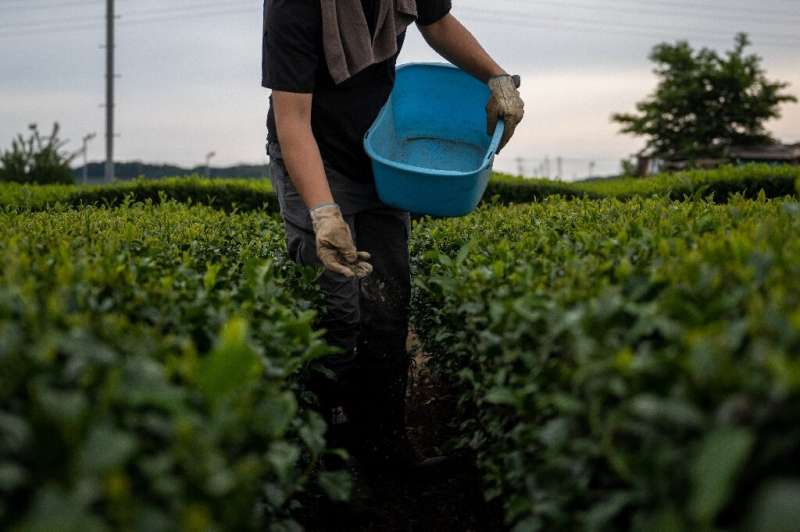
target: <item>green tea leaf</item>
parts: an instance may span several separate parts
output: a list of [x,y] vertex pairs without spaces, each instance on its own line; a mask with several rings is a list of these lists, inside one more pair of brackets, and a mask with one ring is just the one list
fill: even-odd
[[326,471],[319,474],[319,483],[325,492],[332,500],[342,502],[349,500],[352,490],[352,480],[349,474],[345,471]]
[[748,457],[754,444],[754,437],[748,430],[733,428],[720,428],[707,435],[692,465],[693,493],[691,505],[691,513],[698,522],[705,524],[712,523],[717,514],[727,502],[734,488],[736,478]]
[[206,359],[202,361],[198,377],[199,385],[209,399],[215,402],[230,396],[235,392],[247,388],[259,378],[261,371],[261,367],[258,355],[249,344],[247,333],[248,328],[245,319],[235,318],[225,324],[219,341],[215,349]]
[[135,437],[131,434],[125,433],[108,426],[97,426],[90,434],[81,451],[81,468],[88,472],[103,472],[123,465],[136,451],[137,445]]

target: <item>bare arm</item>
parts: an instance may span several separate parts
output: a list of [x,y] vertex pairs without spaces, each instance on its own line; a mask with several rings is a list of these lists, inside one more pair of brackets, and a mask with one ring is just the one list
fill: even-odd
[[433,24],[420,27],[421,33],[430,46],[447,60],[484,82],[488,82],[490,78],[506,74],[504,70],[493,60],[467,28],[462,25],[451,13]]
[[334,202],[326,176],[318,145],[311,128],[312,95],[277,91],[273,91],[273,102],[279,142],[289,175],[304,202],[309,209]]
[[517,89],[518,81],[509,76],[491,57],[473,36],[451,13],[433,24],[420,27],[422,34],[430,46],[447,60],[468,73],[488,84],[491,94],[487,109],[487,134],[492,135],[500,118],[504,120],[504,132],[498,148],[498,153],[502,150],[513,136],[524,115],[524,103]]
[[308,208],[315,235],[317,254],[324,267],[347,278],[364,278],[372,272],[372,266],[367,262],[371,255],[356,250],[351,231],[332,195],[325,171],[318,144],[313,134],[311,123],[312,95],[273,91],[273,104],[279,141],[285,164],[291,180]]

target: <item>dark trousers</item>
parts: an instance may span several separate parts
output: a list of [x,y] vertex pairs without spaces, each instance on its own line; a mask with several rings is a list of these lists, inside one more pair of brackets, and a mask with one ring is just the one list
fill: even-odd
[[[402,409],[408,368],[408,357],[406,346],[410,298],[410,275],[408,242],[410,230],[409,214],[385,206],[378,199],[373,185],[356,182],[330,168],[325,169],[335,200],[342,209],[345,220],[349,225],[358,250],[369,252],[374,270],[370,276],[362,280],[349,279],[324,269],[317,281],[325,295],[326,307],[319,322],[326,331],[326,340],[343,351],[324,362],[326,367],[334,372],[347,391],[357,396],[353,401],[366,407]],[[269,145],[271,177],[285,223],[288,252],[292,259],[301,265],[322,266],[316,254],[315,238],[307,208],[290,180],[277,145]]]

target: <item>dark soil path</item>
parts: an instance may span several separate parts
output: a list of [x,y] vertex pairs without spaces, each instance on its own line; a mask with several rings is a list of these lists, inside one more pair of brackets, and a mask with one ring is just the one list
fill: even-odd
[[[369,517],[356,525],[330,522],[316,531],[389,532],[494,532],[502,529],[499,513],[484,501],[481,493],[479,477],[470,459],[465,458],[431,478],[411,480],[389,477],[373,482],[371,498],[366,503],[369,509]],[[447,453],[446,445],[454,432],[449,423],[453,416],[456,398],[440,383],[435,380],[428,369],[425,356],[416,350],[407,406],[407,418],[408,434],[418,452],[425,457],[440,456]]]

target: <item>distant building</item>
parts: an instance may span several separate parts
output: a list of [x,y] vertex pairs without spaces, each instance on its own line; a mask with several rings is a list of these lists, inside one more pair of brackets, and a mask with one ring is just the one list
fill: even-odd
[[725,157],[716,159],[707,158],[692,161],[680,160],[665,160],[654,156],[644,151],[637,154],[637,176],[643,177],[661,172],[678,171],[693,168],[709,169],[718,167],[725,164],[733,164],[737,165],[755,163],[775,165],[788,164],[800,165],[800,143],[792,144],[783,144],[777,143],[768,145],[747,147],[743,146],[735,146],[728,149]]
[[800,143],[790,145],[786,144],[777,144],[753,147],[732,147],[728,152],[728,158],[736,164],[756,163],[775,164],[800,164]]

